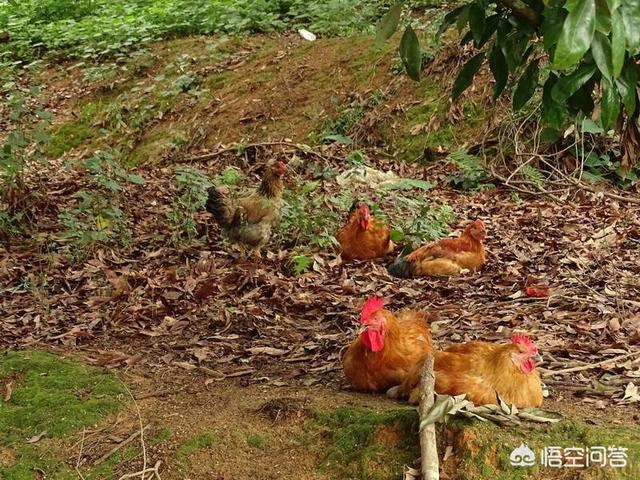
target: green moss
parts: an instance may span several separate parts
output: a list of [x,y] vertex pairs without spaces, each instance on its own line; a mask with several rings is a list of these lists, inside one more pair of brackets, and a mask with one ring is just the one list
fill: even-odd
[[[14,464],[0,468],[0,477],[9,480],[34,479],[38,468],[57,479],[76,478],[75,474],[60,460],[52,456],[46,446],[49,441],[62,440],[81,429],[96,424],[105,416],[115,413],[121,406],[121,397],[124,392],[123,383],[113,374],[104,372],[99,369],[68,361],[47,353],[35,351],[6,352],[0,359],[0,382],[12,382],[13,390],[9,401],[3,403],[0,409],[0,436],[3,446],[10,448],[16,460]],[[43,433],[47,432],[41,441],[32,445],[24,440]]]
[[340,478],[387,479],[401,479],[403,465],[410,463],[419,456],[419,450],[414,440],[417,436],[417,412],[413,409],[402,409],[378,412],[355,408],[340,408],[334,412],[316,415],[313,421],[312,429],[324,428],[327,432],[328,443],[324,457],[319,467],[322,470],[329,470],[338,474]]
[[46,153],[49,158],[58,158],[64,153],[81,145],[89,138],[95,135],[96,131],[92,124],[96,116],[100,110],[100,105],[96,103],[88,103],[83,107],[78,119],[62,124],[56,129],[51,137]]
[[184,441],[178,448],[176,454],[179,459],[183,459],[196,452],[205,448],[211,448],[215,441],[213,434],[207,432],[190,438]]

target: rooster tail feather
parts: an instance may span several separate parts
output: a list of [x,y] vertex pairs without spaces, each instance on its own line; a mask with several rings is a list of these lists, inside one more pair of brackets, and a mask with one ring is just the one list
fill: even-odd
[[218,224],[223,228],[228,228],[232,220],[229,218],[224,196],[214,187],[208,188],[208,197],[205,206],[206,210],[211,213]]
[[390,274],[396,277],[403,278],[407,278],[412,276],[413,272],[413,266],[411,262],[407,261],[405,257],[401,257],[396,259],[388,265],[387,269]]

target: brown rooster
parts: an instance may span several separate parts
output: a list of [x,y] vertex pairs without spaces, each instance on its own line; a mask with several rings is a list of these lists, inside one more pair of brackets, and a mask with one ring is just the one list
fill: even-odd
[[283,179],[286,169],[286,165],[282,161],[278,161],[268,164],[260,185],[257,190],[245,197],[233,201],[226,198],[216,187],[211,187],[208,191],[208,198],[205,205],[206,210],[211,213],[216,221],[220,226],[224,235],[240,246],[243,251],[248,247],[253,251],[254,256],[260,258],[260,249],[269,239],[273,225],[279,221],[284,187]]
[[349,213],[346,224],[337,232],[336,237],[341,246],[341,250],[342,258],[346,260],[354,259],[361,260],[372,259],[384,256],[393,251],[394,245],[390,238],[390,229],[388,226],[381,224],[373,217],[367,204],[363,202],[359,203],[354,203]]
[[484,224],[479,219],[467,226],[461,237],[457,238],[446,238],[418,248],[404,258],[398,258],[388,266],[389,273],[396,277],[405,278],[415,276],[448,276],[459,275],[463,269],[476,271],[485,263],[485,255],[483,241],[486,235]]
[[[488,404],[498,404],[498,396],[509,404],[513,404],[520,408],[529,407],[539,407],[543,400],[542,384],[539,374],[535,369],[535,362],[533,358],[538,352],[537,348],[528,336],[516,333],[512,338],[512,342],[507,344],[497,344],[474,341],[452,346],[443,351],[434,351],[435,389],[438,394],[454,395],[467,394],[466,398],[477,405]],[[410,403],[418,405],[420,397],[419,385],[423,361],[415,365],[402,384],[389,390],[387,395],[398,398],[408,398]]]
[[384,391],[403,382],[408,373],[415,364],[420,363],[426,354],[432,350],[430,327],[427,313],[408,310],[401,312],[397,315],[384,308],[384,299],[372,295],[364,304],[361,311],[360,322],[366,327],[354,342],[349,346],[342,359],[343,370],[348,381],[358,390],[375,392]]

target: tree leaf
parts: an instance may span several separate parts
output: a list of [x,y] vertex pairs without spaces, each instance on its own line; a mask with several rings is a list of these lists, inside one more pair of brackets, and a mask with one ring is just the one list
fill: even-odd
[[446,14],[442,21],[436,34],[436,38],[440,38],[443,33],[452,25],[455,23],[463,11],[467,10],[467,5],[463,5]]
[[618,11],[614,11],[612,15],[611,51],[612,65],[612,72],[613,78],[619,78],[624,64],[625,54],[625,36],[624,27],[620,13]]
[[576,65],[588,50],[591,44],[595,30],[595,0],[570,0],[566,7],[569,13],[564,22],[562,30],[556,49],[554,59],[554,67],[558,69],[566,69]]
[[562,31],[563,25],[567,16],[567,11],[565,10],[560,2],[555,2],[550,4],[545,13],[543,22],[541,28],[544,46],[551,59],[552,59],[555,52],[556,46]]
[[514,111],[520,110],[531,98],[537,86],[539,72],[538,61],[536,60],[529,64],[520,78],[516,87],[513,97],[513,107]]
[[638,80],[637,67],[634,61],[628,58],[623,68],[620,78],[616,81],[616,85],[623,102],[626,114],[630,117],[634,114],[636,107],[636,85]]
[[605,131],[608,131],[614,128],[620,111],[620,98],[618,92],[611,81],[607,79],[603,79],[602,84],[601,113],[601,122]]
[[397,29],[400,19],[402,10],[402,6],[399,3],[392,6],[382,18],[377,27],[376,38],[375,42],[376,46],[381,47],[393,34]]
[[607,35],[611,32],[611,15],[608,4],[605,0],[595,0],[596,4],[596,30]]
[[544,85],[542,102],[543,106],[543,120],[557,130],[562,130],[568,115],[564,102],[560,103],[554,101],[552,95],[553,89],[558,82],[558,78],[555,73],[550,73]]
[[484,9],[480,7],[477,3],[472,3],[469,7],[469,27],[474,39],[476,46],[478,46],[483,36],[485,29],[485,18]]
[[493,44],[493,45],[490,51],[489,58],[489,62],[490,68],[495,80],[493,91],[493,98],[496,99],[502,92],[506,86],[508,79],[508,67],[503,53],[497,42]]
[[409,77],[416,81],[420,81],[420,74],[422,63],[422,58],[420,45],[417,37],[414,31],[410,25],[408,25],[405,30],[400,43],[399,50],[402,61]]
[[471,85],[473,78],[481,66],[484,60],[485,54],[481,52],[470,59],[461,69],[454,83],[452,90],[452,100],[455,100]]
[[626,40],[626,45],[631,55],[635,55],[640,52],[640,0],[623,0],[620,5],[619,10],[621,14],[623,22]]
[[591,48],[591,52],[594,60],[603,77],[610,81],[612,80],[613,76],[612,56],[611,45],[607,36],[597,30],[594,36]]
[[553,100],[558,103],[564,103],[567,99],[573,95],[586,83],[591,79],[596,69],[596,64],[588,64],[580,67],[569,75],[561,77],[556,84],[555,84],[551,93]]

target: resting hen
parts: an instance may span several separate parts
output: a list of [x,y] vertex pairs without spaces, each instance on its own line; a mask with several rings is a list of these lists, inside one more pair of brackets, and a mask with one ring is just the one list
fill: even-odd
[[247,248],[251,249],[255,257],[260,257],[260,248],[269,240],[272,228],[279,220],[284,187],[283,178],[286,168],[285,164],[281,161],[268,164],[259,188],[248,196],[233,201],[227,198],[216,187],[211,187],[208,191],[208,198],[205,205],[206,210],[211,213],[216,221],[220,226],[224,235],[240,246],[243,251]]
[[[468,399],[477,405],[488,404],[499,404],[498,396],[509,404],[513,404],[520,408],[529,407],[539,407],[543,401],[542,383],[533,358],[538,352],[537,348],[528,336],[516,333],[512,338],[512,342],[507,344],[497,344],[474,341],[452,346],[443,351],[434,351],[435,391],[440,394],[455,395],[466,394]],[[409,403],[418,404],[420,397],[419,385],[423,361],[415,365],[402,384],[389,390],[387,395],[398,398],[409,398]]]
[[401,312],[397,315],[384,308],[384,300],[373,295],[363,305],[360,316],[360,321],[365,327],[358,337],[349,347],[343,356],[342,363],[345,376],[352,386],[361,391],[369,391],[373,392],[384,391],[395,385],[402,383],[413,366],[421,361],[432,348],[430,326],[427,313],[408,310]]
[[416,276],[453,276],[458,275],[464,270],[476,271],[485,263],[485,254],[483,242],[486,235],[484,224],[479,219],[467,226],[461,237],[452,239],[448,238],[418,248],[404,258],[398,258],[388,266],[389,273],[397,277],[404,278]]
[[346,224],[337,232],[336,237],[341,246],[342,253],[342,258],[346,260],[356,259],[359,260],[364,260],[382,257],[393,251],[394,245],[390,238],[390,228],[380,223],[373,217],[367,204],[365,203],[354,203],[349,213]]

